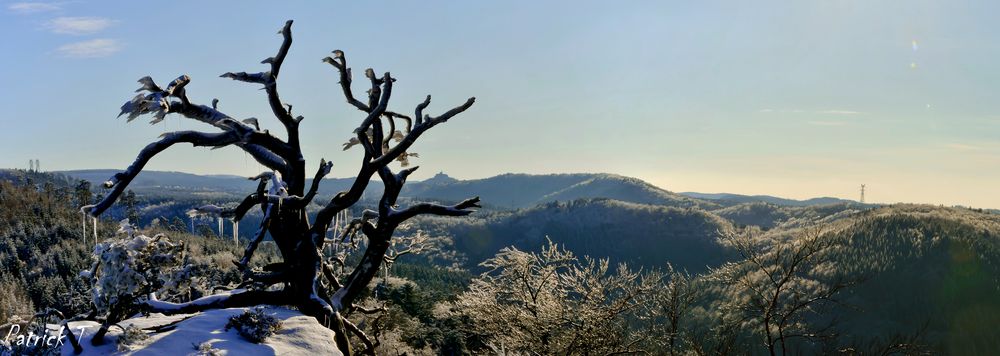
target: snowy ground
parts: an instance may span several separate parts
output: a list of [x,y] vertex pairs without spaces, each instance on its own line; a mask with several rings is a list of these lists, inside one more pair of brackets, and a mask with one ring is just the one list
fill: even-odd
[[[266,312],[282,320],[282,328],[261,344],[254,344],[241,337],[235,329],[224,330],[229,318],[248,309],[238,308],[212,310],[197,314],[166,316],[158,314],[130,319],[119,324],[125,327],[132,325],[142,328],[150,328],[169,324],[181,320],[174,329],[157,333],[149,332],[149,338],[129,351],[119,352],[117,348],[117,340],[122,331],[116,327],[111,328],[106,337],[105,345],[98,347],[90,345],[90,339],[100,326],[94,322],[78,322],[70,323],[70,327],[76,334],[81,326],[89,326],[81,341],[85,351],[79,355],[208,355],[197,350],[198,345],[208,342],[219,351],[218,355],[341,355],[334,342],[334,332],[321,325],[313,318],[289,309],[277,307],[267,307]],[[74,355],[71,345],[67,342],[62,351],[62,355]]]

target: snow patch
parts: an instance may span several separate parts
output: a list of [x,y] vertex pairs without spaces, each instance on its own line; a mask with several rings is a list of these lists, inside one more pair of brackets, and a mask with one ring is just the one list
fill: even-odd
[[[129,319],[118,324],[124,327],[131,325],[142,328],[150,328],[161,327],[176,323],[173,328],[158,333],[149,331],[149,339],[130,351],[118,352],[116,348],[117,340],[122,333],[120,328],[112,327],[106,336],[104,345],[97,347],[90,345],[90,339],[100,326],[98,323],[89,321],[73,322],[69,324],[72,331],[78,335],[80,327],[88,327],[81,340],[84,350],[80,355],[198,355],[197,347],[203,343],[208,342],[223,355],[343,355],[336,347],[334,338],[335,333],[321,325],[314,318],[283,307],[266,307],[266,312],[281,320],[283,327],[260,344],[255,344],[240,336],[234,328],[227,331],[225,327],[230,317],[241,314],[250,308],[233,308],[212,310],[200,313],[169,316],[157,314]],[[69,356],[75,355],[71,346],[67,343],[62,351],[62,355]]]

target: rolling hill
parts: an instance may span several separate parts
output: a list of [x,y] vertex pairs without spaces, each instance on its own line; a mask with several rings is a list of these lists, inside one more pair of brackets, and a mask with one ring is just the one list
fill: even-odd
[[454,247],[467,256],[472,265],[492,256],[501,248],[512,245],[523,250],[534,250],[542,246],[547,238],[578,254],[596,257],[609,257],[613,261],[649,266],[662,267],[668,262],[693,272],[705,271],[707,266],[714,266],[730,258],[728,250],[719,244],[716,232],[731,226],[729,222],[711,213],[698,209],[639,204],[607,199],[581,199],[568,202],[542,204],[533,208],[488,217],[446,221],[441,218],[425,218],[416,223],[416,228],[454,236]]
[[831,197],[822,197],[800,200],[790,199],[766,195],[744,195],[728,193],[711,193],[683,192],[677,194],[693,198],[712,201],[722,205],[728,206],[745,203],[762,202],[782,206],[805,206],[824,205],[846,203],[858,203],[854,201]]
[[717,207],[714,203],[682,196],[657,187],[638,179],[610,174],[552,174],[546,175],[504,174],[488,178],[471,180],[450,181],[439,178],[437,182],[429,183],[420,182],[408,184],[403,194],[415,198],[431,198],[451,200],[459,200],[469,196],[478,195],[486,202],[496,205],[511,208],[526,208],[553,201],[567,201],[586,198],[606,198],[636,203],[681,207],[698,207],[706,209]]
[[768,229],[779,227],[784,228],[790,228],[836,220],[854,214],[867,208],[869,206],[856,203],[841,203],[806,206],[784,206],[763,202],[747,202],[711,211],[715,214],[730,221],[734,224],[744,226],[753,225]]
[[846,219],[827,225],[834,229],[831,237],[844,240],[847,246],[833,256],[834,262],[862,279],[844,301],[854,311],[840,314],[840,328],[854,335],[875,334],[891,330],[923,331],[932,349],[943,354],[989,354],[1000,348],[1000,331],[995,327],[1000,319],[1000,215],[959,208],[905,204],[866,211],[851,219]]
[[[636,203],[681,207],[718,208],[718,204],[673,193],[638,179],[610,174],[554,174],[546,175],[506,174],[488,178],[471,180],[457,180],[442,173],[425,181],[410,181],[404,188],[401,197],[449,200],[460,200],[473,196],[480,196],[485,204],[508,209],[526,208],[553,201],[566,201],[584,198],[607,198]],[[229,175],[198,175],[178,172],[144,171],[128,187],[140,194],[151,195],[169,195],[175,198],[195,192],[211,192],[227,195],[236,200],[254,189],[255,185],[244,177]],[[64,171],[58,173],[92,182],[96,186],[118,171],[107,169]],[[354,180],[349,178],[327,178],[321,186],[320,198],[329,197],[336,192],[347,189]],[[381,192],[381,184],[373,182],[366,192],[366,196],[377,197]]]

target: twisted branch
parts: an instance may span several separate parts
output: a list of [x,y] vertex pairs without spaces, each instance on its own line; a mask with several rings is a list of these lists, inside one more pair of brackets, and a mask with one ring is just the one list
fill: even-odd
[[150,159],[164,150],[177,143],[190,143],[196,147],[200,146],[219,147],[234,144],[240,141],[240,137],[233,131],[218,133],[207,133],[192,131],[180,131],[166,134],[159,140],[149,144],[140,152],[134,162],[123,172],[115,174],[104,186],[112,189],[104,199],[85,211],[89,214],[96,217],[112,206],[128,185],[139,173]]

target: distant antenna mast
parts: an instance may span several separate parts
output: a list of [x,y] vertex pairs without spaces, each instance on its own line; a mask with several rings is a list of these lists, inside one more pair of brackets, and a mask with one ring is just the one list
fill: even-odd
[[864,204],[865,202],[865,186],[866,185],[862,184],[860,190],[860,203]]
[[29,160],[29,172],[33,172],[35,170],[34,167],[34,160],[30,159]]

